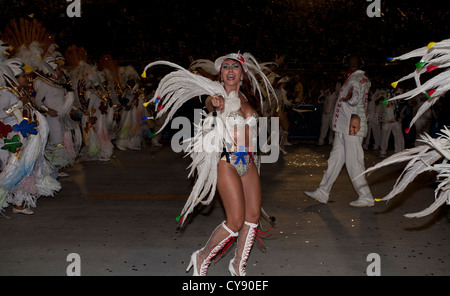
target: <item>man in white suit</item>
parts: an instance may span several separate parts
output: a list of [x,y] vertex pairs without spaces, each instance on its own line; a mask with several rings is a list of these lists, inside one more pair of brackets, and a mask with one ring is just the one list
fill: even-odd
[[[351,56],[349,60],[348,76],[339,94],[334,111],[333,128],[335,135],[333,143],[333,147],[328,160],[328,167],[318,188],[312,192],[305,191],[306,195],[322,203],[327,203],[331,189],[338,176],[344,164],[345,164],[354,188],[358,195],[358,199],[350,203],[350,206],[357,207],[368,207],[374,205],[374,201],[366,179],[362,174],[365,170],[364,157],[362,142],[367,132],[367,116],[366,118],[368,94],[371,84],[364,71],[360,70],[361,60],[356,56]],[[355,135],[350,135],[349,130],[352,115],[358,115],[360,119],[360,131]]]

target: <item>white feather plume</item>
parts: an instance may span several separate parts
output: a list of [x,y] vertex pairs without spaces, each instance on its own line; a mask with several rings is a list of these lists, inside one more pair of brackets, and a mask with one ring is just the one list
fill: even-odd
[[449,203],[450,199],[450,165],[448,162],[450,158],[450,130],[445,126],[441,131],[438,138],[433,138],[427,134],[421,135],[421,140],[425,145],[418,146],[395,154],[384,160],[371,168],[367,169],[365,173],[368,173],[383,167],[400,162],[409,161],[390,193],[381,199],[385,201],[391,199],[401,192],[420,174],[426,171],[433,171],[437,172],[437,179],[439,184],[435,192],[435,202],[429,207],[417,213],[407,214],[404,217],[413,218],[425,217],[433,212],[446,202]]
[[[430,214],[446,202],[450,204],[450,166],[448,162],[450,159],[450,132],[446,126],[441,130],[438,138],[433,138],[427,134],[421,134],[421,140],[425,145],[403,151],[395,154],[373,167],[368,169],[365,173],[370,172],[393,163],[403,162],[408,160],[409,162],[394,186],[391,192],[381,200],[388,200],[404,190],[408,184],[412,182],[416,176],[425,171],[433,171],[437,172],[437,179],[440,183],[435,191],[435,202],[429,207],[420,212],[404,215],[409,218],[417,217],[422,217]],[[412,120],[410,126],[441,97],[445,95],[450,88],[450,72],[448,68],[450,65],[450,38],[437,43],[431,42],[426,46],[412,51],[408,53],[391,59],[392,60],[403,60],[417,57],[421,57],[420,61],[416,64],[416,69],[411,73],[405,76],[392,84],[394,88],[401,82],[409,79],[414,78],[416,84],[415,88],[409,91],[389,99],[394,100],[403,99],[408,100],[422,93],[426,95],[428,100],[423,103]],[[437,69],[444,70],[423,83],[421,81],[421,75],[425,73],[429,73]],[[441,163],[436,163],[442,159]]]
[[[409,91],[391,98],[390,100],[404,99],[408,100],[422,93],[426,95],[428,99],[419,109],[414,117],[411,121],[410,126],[412,126],[421,115],[427,110],[441,97],[446,94],[450,87],[450,71],[447,69],[450,65],[450,39],[447,39],[437,43],[433,42],[424,47],[412,51],[408,53],[391,59],[392,60],[404,60],[416,57],[421,57],[420,61],[416,64],[416,70],[393,83],[393,86],[396,87],[398,83],[409,79],[414,78],[416,84],[415,88]],[[437,69],[445,70],[422,84],[420,79],[422,74],[431,72]]]

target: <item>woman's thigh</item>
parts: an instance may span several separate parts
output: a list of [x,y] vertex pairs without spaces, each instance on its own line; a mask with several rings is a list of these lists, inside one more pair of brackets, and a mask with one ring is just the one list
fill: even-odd
[[222,200],[226,215],[226,224],[232,231],[239,231],[243,224],[245,216],[245,205],[243,185],[240,176],[238,175],[234,166],[224,161],[219,161],[218,168],[218,173],[217,188]]
[[247,173],[241,177],[242,185],[244,194],[245,206],[245,220],[252,223],[256,223],[259,221],[261,213],[262,195],[261,189],[260,178],[256,165],[252,163]]

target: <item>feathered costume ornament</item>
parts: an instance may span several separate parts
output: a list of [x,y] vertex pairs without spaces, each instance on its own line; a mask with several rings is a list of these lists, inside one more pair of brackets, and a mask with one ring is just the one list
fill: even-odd
[[[60,183],[52,177],[53,167],[47,161],[44,156],[47,139],[49,131],[45,118],[29,104],[24,105],[20,99],[21,95],[16,89],[18,83],[13,72],[11,67],[15,67],[20,60],[16,58],[0,64],[0,86],[1,106],[0,117],[4,126],[13,126],[9,129],[3,129],[2,135],[0,141],[3,145],[1,154],[2,164],[2,170],[0,176],[0,207],[6,207],[8,203],[13,203],[16,205],[23,205],[26,207],[35,207],[37,198],[42,195],[47,196],[52,195],[61,188]],[[22,117],[26,109],[27,118]],[[12,62],[7,66],[7,62]]]
[[[199,125],[195,125],[195,135],[191,138],[184,141],[188,143],[186,150],[186,155],[192,157],[192,162],[189,166],[190,171],[188,178],[196,174],[195,183],[188,199],[178,218],[182,225],[188,216],[198,204],[208,205],[213,199],[215,195],[217,182],[217,166],[224,148],[231,144],[234,140],[233,135],[224,127],[229,114],[240,109],[241,105],[237,92],[227,93],[222,85],[217,81],[213,81],[205,77],[193,73],[176,64],[165,61],[158,61],[148,64],[144,70],[142,77],[150,67],[161,65],[172,66],[175,70],[162,78],[153,98],[146,104],[155,103],[155,111],[159,111],[156,118],[168,113],[166,120],[158,132],[162,131],[180,107],[189,100],[204,95],[213,96],[222,96],[225,102],[223,110],[209,113],[203,112],[204,117]],[[238,59],[243,65],[244,70],[249,69],[246,73],[250,80],[254,94],[259,93],[262,105],[263,99],[256,76],[257,75],[264,81],[267,92],[276,97],[275,92],[253,57],[249,53],[228,55],[227,58]],[[219,71],[220,65],[225,58],[216,60],[215,68]]]
[[18,21],[14,19],[4,28],[3,41],[9,44],[12,48],[12,55],[22,59],[24,63],[45,74],[50,73],[57,76],[55,71],[46,63],[42,60],[44,55],[52,44],[54,44],[54,39],[52,35],[48,33],[45,27],[35,19],[31,21],[21,18]]
[[[4,119],[4,123],[17,121],[15,130],[16,134],[11,140],[18,139],[12,143],[5,136],[4,143],[11,146],[8,158],[3,160],[3,168],[0,178],[0,202],[5,206],[4,200],[6,196],[6,202],[27,207],[35,207],[37,198],[41,196],[48,196],[53,195],[61,188],[60,184],[52,175],[54,168],[44,157],[49,130],[45,117],[34,108],[34,102],[28,97],[29,103],[22,105],[19,99],[22,96],[28,96],[22,89],[19,93],[14,91],[18,85],[17,81],[11,79],[6,68],[3,68],[0,80],[4,80],[0,84],[6,87],[2,94],[3,104],[8,104],[7,108],[2,108],[2,111],[9,111],[9,117]],[[9,44],[11,53],[15,57],[4,63],[12,62],[9,66],[14,68],[19,60],[28,66],[32,67],[36,75],[50,73],[56,75],[52,67],[42,60],[42,55],[53,42],[53,38],[37,20],[29,21],[22,18],[18,21],[13,20],[7,25],[3,33],[3,41]],[[15,145],[18,149],[13,152],[11,145]],[[23,65],[25,74],[29,74],[27,69]],[[22,109],[27,115],[22,117]],[[8,89],[12,95],[8,95]]]
[[[373,167],[365,171],[367,173],[392,164],[407,161],[408,162],[401,175],[396,182],[391,192],[383,198],[377,201],[384,200],[388,200],[400,193],[420,174],[426,171],[436,171],[439,184],[435,192],[435,202],[429,207],[417,213],[408,214],[404,215],[409,218],[417,218],[429,215],[446,202],[450,205],[450,165],[448,162],[450,159],[450,132],[446,126],[441,130],[438,138],[433,138],[427,134],[422,134],[420,141],[426,144],[397,153],[384,160]],[[450,38],[437,43],[433,42],[424,47],[414,50],[409,53],[393,58],[389,58],[390,61],[399,60],[403,60],[415,57],[422,57],[416,65],[415,71],[391,84],[395,89],[398,83],[407,79],[414,78],[416,83],[416,88],[391,98],[390,100],[404,99],[408,100],[422,93],[426,95],[428,99],[419,109],[409,125],[412,126],[416,120],[442,96],[450,89],[450,71],[447,69],[450,65]],[[439,68],[445,70],[422,84],[420,78],[422,74],[431,72]]]
[[[57,61],[61,61],[61,54],[57,51],[58,47],[54,42],[53,36],[49,34],[44,26],[35,19],[31,21],[21,18],[19,21],[13,20],[6,26],[5,30],[4,39],[14,48],[13,52],[14,56],[21,59],[26,64],[33,68],[34,87],[34,91],[39,92],[39,88],[45,84],[62,89],[62,81],[57,80],[58,75],[55,70],[59,64]],[[64,102],[58,111],[58,115],[62,118],[61,121],[64,126],[64,145],[65,149],[61,146],[49,146],[47,151],[49,156],[55,165],[63,167],[72,164],[78,151],[77,144],[81,143],[81,134],[72,121],[69,116],[73,103],[73,94],[70,92],[66,92]],[[73,133],[74,139],[71,138]]]

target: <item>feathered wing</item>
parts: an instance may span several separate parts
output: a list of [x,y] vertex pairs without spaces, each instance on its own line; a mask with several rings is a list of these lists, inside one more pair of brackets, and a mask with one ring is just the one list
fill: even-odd
[[264,74],[263,70],[260,65],[253,56],[249,53],[244,53],[243,56],[246,62],[246,64],[249,70],[247,73],[250,79],[254,94],[259,93],[261,107],[262,109],[264,99],[264,95],[259,86],[258,79],[259,77],[264,87],[265,93],[269,97],[265,98],[269,101],[270,106],[272,104],[270,98],[273,97],[275,98],[277,105],[277,112],[279,104],[277,96],[268,77]]
[[409,218],[417,218],[427,216],[433,212],[446,202],[449,203],[450,199],[450,165],[448,162],[449,158],[450,144],[450,132],[446,126],[445,128],[441,130],[441,136],[435,139],[430,137],[429,135],[424,135],[422,138],[424,142],[428,144],[431,148],[435,149],[432,151],[445,159],[440,163],[434,165],[429,169],[437,172],[437,180],[439,184],[435,191],[435,202],[429,207],[420,212],[404,215]]
[[[422,136],[422,141],[426,144],[397,153],[384,160],[371,168],[367,169],[365,173],[369,173],[383,167],[396,163],[408,161],[402,173],[389,193],[380,200],[386,201],[391,199],[404,190],[417,176],[426,171],[437,171],[437,179],[440,183],[438,187],[435,191],[435,202],[429,207],[422,211],[417,213],[408,214],[404,215],[409,218],[419,218],[430,214],[447,201],[449,201],[450,187],[450,165],[448,164],[450,144],[450,132],[446,127],[441,130],[442,134],[439,138],[435,139],[426,134]],[[440,160],[443,160],[439,163],[436,163]]]
[[195,97],[205,95],[226,97],[227,95],[224,89],[219,82],[215,82],[202,76],[194,74],[176,64],[165,61],[159,61],[148,64],[144,70],[145,74],[148,68],[158,65],[165,65],[177,69],[163,77],[160,82],[154,96],[149,103],[155,103],[155,111],[159,111],[157,118],[158,118],[168,111],[168,116],[160,130],[162,130],[170,120],[178,109],[186,102]]
[[199,203],[205,204],[209,204],[214,197],[216,189],[217,179],[217,167],[225,142],[230,139],[224,125],[227,116],[230,112],[237,111],[240,107],[240,100],[235,92],[227,94],[221,84],[199,75],[195,75],[178,65],[167,61],[159,61],[151,63],[145,67],[144,73],[151,67],[158,65],[166,65],[176,69],[162,78],[154,95],[150,102],[155,104],[155,108],[158,112],[156,117],[158,118],[167,112],[168,115],[164,123],[158,132],[162,131],[167,124],[179,108],[186,102],[193,98],[205,95],[214,96],[218,95],[224,97],[225,101],[225,107],[223,111],[211,113],[207,114],[203,113],[204,117],[199,125],[195,126],[196,133],[192,138],[185,140],[188,144],[186,149],[187,155],[192,158],[192,162],[189,166],[190,172],[188,178],[196,174],[195,184],[185,205],[181,212],[181,223],[183,224],[187,217]]
[[[420,116],[450,89],[450,71],[447,69],[450,65],[450,38],[437,43],[433,42],[424,47],[412,51],[408,53],[394,58],[390,58],[390,60],[404,60],[416,57],[421,57],[420,61],[416,64],[416,69],[411,73],[391,84],[395,89],[398,83],[409,79],[414,78],[416,84],[415,88],[409,91],[391,98],[390,100],[404,99],[408,100],[420,94],[425,94],[428,99],[419,109],[409,125],[412,126]],[[422,74],[429,73],[437,69],[441,69],[446,70],[431,78],[422,84],[420,79]]]
[[[412,182],[416,176],[425,171],[436,171],[439,184],[435,192],[435,201],[431,206],[420,212],[404,215],[409,218],[426,216],[434,211],[445,202],[450,203],[450,165],[447,163],[450,158],[450,131],[444,126],[439,137],[435,139],[426,134],[421,135],[421,140],[425,145],[403,151],[395,154],[373,167],[368,169],[365,173],[370,172],[393,163],[408,161],[409,162],[394,186],[392,191],[381,200],[388,200],[404,190],[408,184]],[[392,84],[395,89],[398,83],[409,79],[414,78],[416,84],[415,88],[409,91],[391,98],[390,100],[404,99],[410,99],[420,94],[425,94],[428,99],[419,109],[409,125],[412,126],[417,119],[441,97],[446,94],[450,87],[450,71],[447,69],[450,65],[450,38],[437,43],[433,42],[424,47],[412,51],[406,54],[393,58],[389,60],[403,60],[415,57],[421,57],[420,61],[416,64],[416,70]],[[431,72],[437,69],[445,70],[437,75],[422,83],[420,78],[422,74]],[[441,163],[436,163],[442,159]]]

